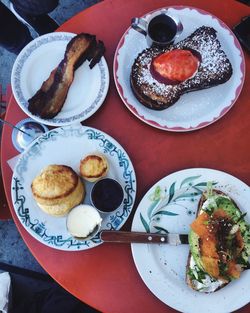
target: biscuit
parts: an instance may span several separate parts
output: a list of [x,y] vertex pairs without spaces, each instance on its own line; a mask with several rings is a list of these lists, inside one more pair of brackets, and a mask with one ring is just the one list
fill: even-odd
[[50,165],[45,168],[42,171],[39,175],[35,177],[31,184],[31,188],[33,196],[39,207],[45,212],[51,215],[58,216],[63,216],[67,214],[72,208],[81,203],[85,195],[85,189],[83,184],[81,180],[74,170],[70,167],[65,165]]
[[108,169],[108,163],[106,157],[100,154],[91,154],[89,155],[88,155],[80,161],[80,174],[83,178],[87,180],[87,181],[94,182],[101,178],[102,178],[107,175]]

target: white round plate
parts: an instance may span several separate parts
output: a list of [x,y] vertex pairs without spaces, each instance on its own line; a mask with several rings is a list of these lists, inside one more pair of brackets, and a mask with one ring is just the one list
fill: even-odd
[[[227,55],[233,67],[233,74],[229,81],[223,84],[207,89],[192,92],[182,95],[180,99],[172,106],[164,110],[160,111],[153,110],[145,107],[136,99],[130,86],[130,74],[133,63],[138,54],[147,47],[145,37],[130,27],[124,34],[121,39],[116,50],[113,69],[115,82],[119,95],[129,110],[142,121],[154,127],[168,131],[175,131],[179,132],[190,131],[202,128],[216,121],[229,111],[237,99],[241,91],[243,85],[245,74],[245,64],[243,52],[238,41],[230,29],[219,19],[207,12],[191,7],[176,6],[168,8],[170,14],[177,15],[183,24],[184,30],[176,42],[183,40],[198,28],[204,25],[214,28],[217,32],[217,36],[223,49]],[[149,19],[153,11],[144,16],[145,19]]]
[[63,32],[54,32],[38,37],[28,44],[20,53],[17,57],[12,70],[11,83],[14,96],[21,109],[29,116],[41,123],[52,126],[63,126],[82,121],[88,118],[97,111],[105,99],[109,85],[109,71],[104,57],[102,57],[99,63],[92,69],[89,68],[89,62],[85,61],[75,72],[73,81],[69,89],[68,94],[62,109],[53,119],[43,119],[31,113],[28,109],[28,101],[40,88],[42,84],[49,76],[52,70],[56,68],[64,56],[65,50],[68,43],[76,34]]
[[[67,232],[66,225],[66,217],[53,217],[43,212],[38,206],[33,198],[31,188],[31,183],[44,167],[51,164],[62,164],[72,167],[79,174],[80,159],[89,154],[98,152],[104,154],[108,160],[109,170],[107,177],[116,179],[122,186],[124,190],[124,198],[123,202],[113,213],[102,213],[102,229],[120,229],[131,213],[135,198],[136,192],[136,180],[134,168],[128,155],[118,142],[108,135],[101,131],[93,128],[84,127],[80,124],[72,125],[54,129],[37,138],[32,145],[27,148],[18,161],[16,165],[13,173],[11,189],[12,193],[12,200],[15,211],[21,223],[32,236],[42,243],[53,248],[68,251],[85,250],[96,246],[102,243],[98,234],[90,240],[86,241],[80,241],[75,239]],[[84,203],[90,204],[90,199],[89,195],[93,184],[86,181],[84,181],[86,192]]]
[[[201,308],[205,308],[205,313],[222,313],[231,312],[247,304],[250,300],[249,288],[250,284],[250,271],[243,272],[240,278],[230,283],[225,287],[211,294],[204,294],[193,290],[187,286],[185,279],[185,273],[189,250],[189,245],[170,246],[167,244],[132,244],[132,252],[135,264],[140,275],[144,282],[154,295],[169,306],[181,312],[190,313],[201,313]],[[193,168],[179,171],[169,175],[157,182],[145,195],[141,201],[137,209],[133,220],[132,231],[153,232],[188,233],[191,222],[195,219],[198,203],[202,193],[205,189],[208,181],[213,182],[215,188],[221,190],[234,199],[240,209],[244,212],[250,213],[249,205],[250,201],[250,188],[244,183],[238,179],[226,173],[216,170],[200,168]],[[245,219],[249,222],[249,216]]]

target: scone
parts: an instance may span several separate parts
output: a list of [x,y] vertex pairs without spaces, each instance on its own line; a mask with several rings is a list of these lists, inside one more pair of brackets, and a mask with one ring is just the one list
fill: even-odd
[[104,155],[98,154],[92,154],[88,155],[80,161],[80,174],[83,178],[87,180],[87,181],[94,182],[101,178],[102,178],[107,174],[108,168],[108,164],[107,160]]
[[45,168],[42,171],[39,175],[35,177],[31,184],[32,194],[38,205],[43,211],[51,215],[56,216],[63,216],[67,214],[72,208],[81,203],[85,195],[85,189],[83,184],[81,180],[74,170],[71,167],[63,165],[50,165]]

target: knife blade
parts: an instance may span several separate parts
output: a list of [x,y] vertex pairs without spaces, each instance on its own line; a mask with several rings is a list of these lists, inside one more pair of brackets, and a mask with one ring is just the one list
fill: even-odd
[[188,244],[188,234],[176,234],[172,233],[164,234],[153,233],[137,232],[122,231],[108,230],[102,230],[100,233],[100,237],[103,242],[118,243],[161,243],[161,244],[165,243],[176,246],[182,244]]

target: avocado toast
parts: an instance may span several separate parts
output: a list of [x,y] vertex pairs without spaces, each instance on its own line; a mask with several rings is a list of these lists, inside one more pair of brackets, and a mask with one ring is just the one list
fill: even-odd
[[190,254],[189,253],[186,275],[186,280],[189,286],[197,291],[208,293],[216,291],[225,286],[231,281],[240,277],[242,271],[249,268],[250,244],[250,225],[246,222],[244,218],[246,214],[243,214],[232,199],[224,193],[218,190],[212,189],[212,184],[208,184],[208,190],[203,193],[198,205],[197,216],[191,225],[189,236]]

